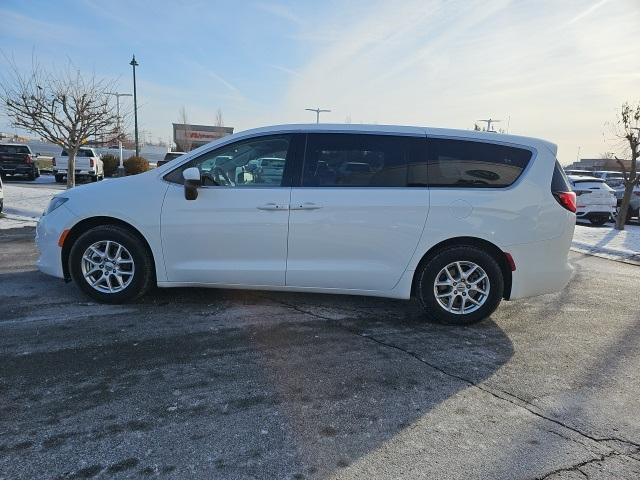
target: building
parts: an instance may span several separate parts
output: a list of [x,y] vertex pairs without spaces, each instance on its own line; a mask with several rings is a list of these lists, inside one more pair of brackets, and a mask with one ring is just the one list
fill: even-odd
[[228,135],[233,134],[234,127],[227,127],[200,125],[184,124],[173,123],[173,140],[176,145],[177,151],[187,152],[200,146]]
[[[607,158],[587,159],[585,158],[564,167],[566,169],[577,170],[600,171],[602,170],[607,171],[623,171],[615,158]],[[627,171],[631,168],[631,161],[623,159],[622,161]]]

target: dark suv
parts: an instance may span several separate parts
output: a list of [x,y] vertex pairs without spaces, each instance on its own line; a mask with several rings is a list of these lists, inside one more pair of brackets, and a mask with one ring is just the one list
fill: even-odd
[[29,146],[24,144],[1,143],[0,146],[0,174],[4,175],[22,175],[26,176],[28,180],[33,180],[40,175],[36,162],[36,157],[32,152]]

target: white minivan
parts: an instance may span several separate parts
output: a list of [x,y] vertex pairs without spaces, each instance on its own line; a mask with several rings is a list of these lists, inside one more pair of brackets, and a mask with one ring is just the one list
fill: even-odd
[[[492,133],[413,127],[321,124],[273,126],[230,135],[185,154],[183,158],[142,174],[78,187],[55,196],[38,225],[36,238],[40,253],[38,265],[43,272],[72,281],[95,300],[112,303],[130,301],[152,288],[192,286],[353,294],[419,300],[429,319],[462,325],[488,317],[503,299],[515,299],[558,291],[566,285],[572,273],[567,258],[575,223],[576,199],[556,158],[556,145],[542,140]],[[266,159],[279,165],[266,175],[237,175]]]

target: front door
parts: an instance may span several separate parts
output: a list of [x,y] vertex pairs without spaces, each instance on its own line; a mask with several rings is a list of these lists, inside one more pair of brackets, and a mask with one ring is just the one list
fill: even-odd
[[[289,204],[291,187],[285,186],[285,168],[294,160],[293,135],[270,135],[243,140],[209,152],[179,167],[164,178],[171,183],[166,193],[161,214],[162,245],[168,281],[181,283],[265,286],[283,286],[285,282]],[[186,200],[182,183],[182,170],[194,166],[200,169],[203,186],[198,189],[198,197],[194,200]]]

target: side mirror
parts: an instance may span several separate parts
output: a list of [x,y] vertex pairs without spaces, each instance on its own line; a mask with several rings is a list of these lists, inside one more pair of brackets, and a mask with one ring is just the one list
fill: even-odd
[[201,184],[201,177],[199,169],[196,167],[191,167],[184,170],[182,174],[184,179],[184,192],[186,200],[194,200],[198,197],[198,193],[197,189]]

